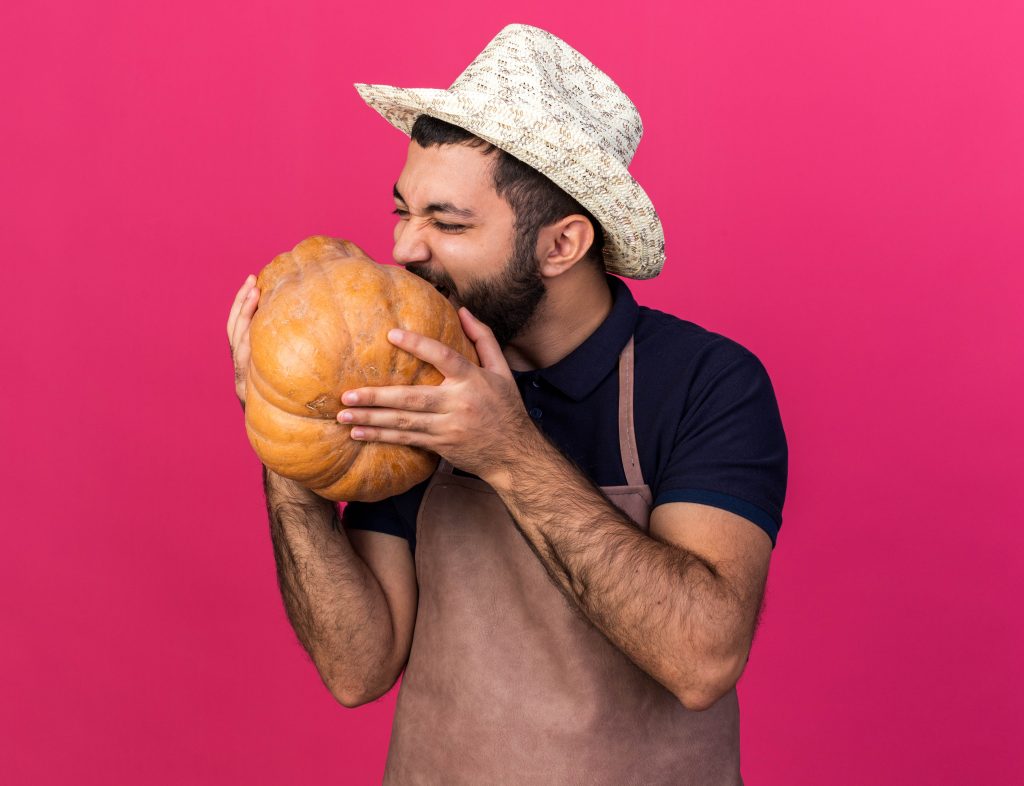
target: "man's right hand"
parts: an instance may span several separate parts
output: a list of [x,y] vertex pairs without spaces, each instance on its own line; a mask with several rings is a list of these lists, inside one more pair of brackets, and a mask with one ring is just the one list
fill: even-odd
[[254,275],[249,275],[236,295],[230,311],[227,326],[227,332],[234,368],[236,394],[244,411],[246,391],[246,379],[250,356],[249,328],[259,300],[259,293]]

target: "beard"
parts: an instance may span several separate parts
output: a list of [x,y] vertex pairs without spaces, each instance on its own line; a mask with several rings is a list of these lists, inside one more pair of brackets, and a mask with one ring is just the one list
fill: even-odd
[[464,306],[478,319],[491,329],[499,346],[504,347],[523,332],[534,316],[546,293],[535,254],[535,243],[530,239],[517,235],[514,250],[501,272],[493,278],[474,282],[460,291],[446,272],[410,267],[405,268],[433,285],[444,295],[455,301],[456,307]]

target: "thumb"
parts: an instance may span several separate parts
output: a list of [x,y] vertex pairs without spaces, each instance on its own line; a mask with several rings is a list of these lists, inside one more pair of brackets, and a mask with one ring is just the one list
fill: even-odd
[[478,355],[484,368],[511,378],[511,373],[500,347],[489,327],[472,315],[466,307],[461,307],[458,311],[464,332],[474,343]]

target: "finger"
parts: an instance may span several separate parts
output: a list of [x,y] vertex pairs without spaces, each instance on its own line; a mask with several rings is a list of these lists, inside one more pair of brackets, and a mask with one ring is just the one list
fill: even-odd
[[415,385],[413,386],[384,386],[360,388],[344,392],[341,399],[346,406],[387,407],[398,410],[437,413],[446,412],[446,391],[439,386],[429,385]]
[[250,354],[250,344],[249,331],[244,331],[233,346],[233,356],[236,367],[242,370],[246,369],[248,365]]
[[407,431],[430,432],[438,415],[433,413],[419,413],[396,409],[373,408],[375,409],[342,409],[336,418],[342,423],[354,426],[370,426]]
[[461,376],[474,367],[467,359],[447,345],[434,339],[409,331],[395,329],[388,332],[388,340],[395,345],[433,366],[447,378]]
[[234,323],[250,290],[255,282],[255,276],[250,274],[236,295],[229,313],[227,325],[227,332],[229,340],[232,338],[234,331]]
[[513,379],[510,369],[501,349],[490,327],[473,316],[466,307],[461,307],[458,311],[464,332],[473,341],[483,367],[507,377]]
[[237,315],[233,334],[231,339],[232,343],[232,347],[237,347],[242,340],[247,338],[250,324],[258,305],[258,290],[254,285],[249,291],[242,304],[241,310]]
[[350,435],[353,440],[364,442],[381,442],[393,444],[406,445],[430,449],[431,438],[425,433],[367,426],[361,426],[351,430]]

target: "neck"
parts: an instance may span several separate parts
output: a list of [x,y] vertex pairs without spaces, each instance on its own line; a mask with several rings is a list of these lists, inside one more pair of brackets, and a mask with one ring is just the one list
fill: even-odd
[[503,351],[510,368],[518,372],[548,367],[563,359],[587,339],[607,317],[612,308],[613,298],[603,271],[589,266],[576,265],[564,274],[544,281],[548,292],[530,322],[521,334],[504,347]]

